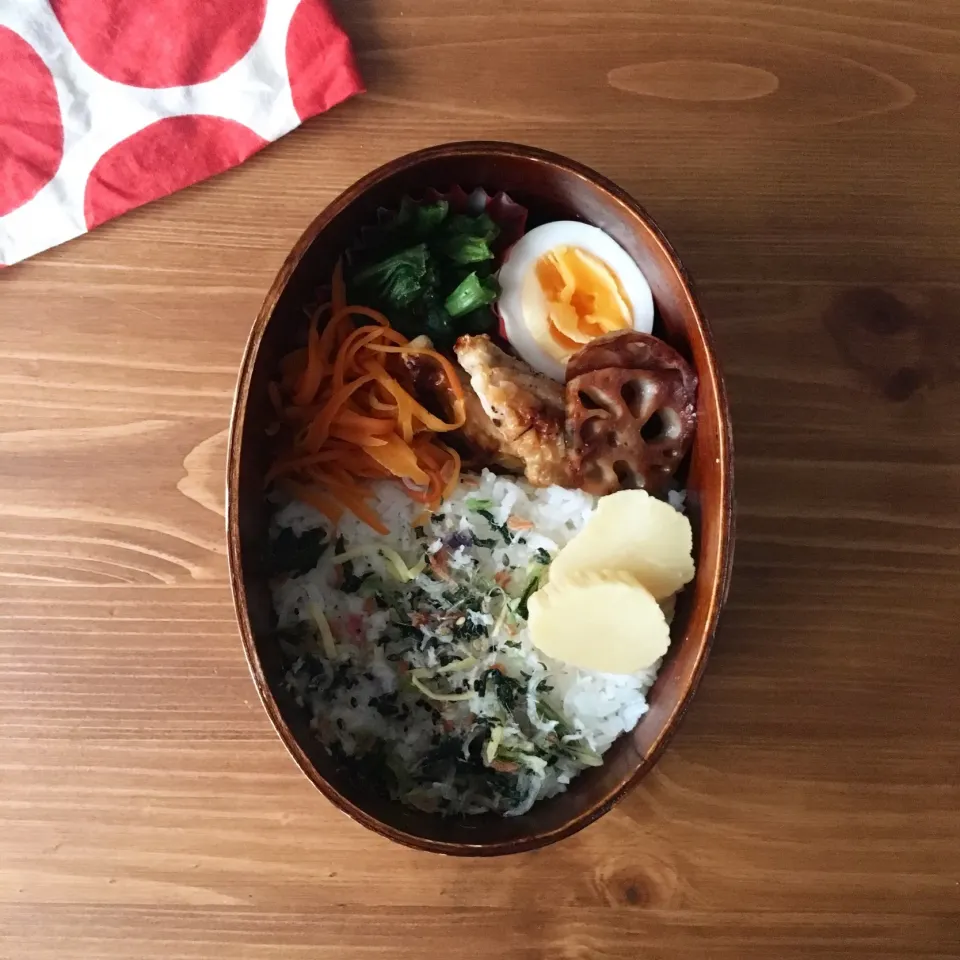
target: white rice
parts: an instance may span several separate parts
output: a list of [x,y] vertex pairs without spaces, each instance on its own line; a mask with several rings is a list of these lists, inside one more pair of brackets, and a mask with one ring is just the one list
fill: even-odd
[[[573,777],[599,759],[619,735],[632,729],[648,708],[645,697],[660,664],[630,676],[585,671],[546,657],[532,646],[521,612],[520,594],[543,569],[544,551],[552,558],[584,525],[596,505],[590,494],[556,487],[540,488],[486,471],[465,481],[432,517],[393,483],[379,483],[377,509],[390,533],[382,536],[347,512],[334,532],[322,514],[299,502],[288,503],[275,513],[273,537],[285,528],[298,535],[318,527],[342,539],[327,547],[314,570],[274,581],[274,601],[282,642],[291,662],[286,681],[299,703],[310,709],[317,734],[335,754],[375,760],[385,770],[385,790],[422,809],[446,813],[524,813],[537,799],[562,792]],[[396,565],[379,548],[390,548],[416,576],[401,583]],[[329,625],[335,648],[323,643],[321,624]],[[507,679],[503,700],[499,677],[489,672],[495,666]],[[435,700],[421,689],[458,698]],[[347,565],[335,559],[344,551],[353,557]],[[499,578],[505,589],[488,588]]]

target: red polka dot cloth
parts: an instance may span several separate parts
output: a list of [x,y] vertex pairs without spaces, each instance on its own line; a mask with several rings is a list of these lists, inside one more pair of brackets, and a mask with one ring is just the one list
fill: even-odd
[[349,42],[323,0],[0,0],[0,265],[9,265],[77,236],[122,213],[239,164],[262,147],[362,89]]

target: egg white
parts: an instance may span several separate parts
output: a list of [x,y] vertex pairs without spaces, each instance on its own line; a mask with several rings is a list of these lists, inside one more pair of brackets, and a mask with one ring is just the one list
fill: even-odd
[[652,333],[654,310],[652,292],[644,275],[633,259],[615,240],[599,228],[575,221],[557,221],[542,225],[528,232],[513,246],[499,272],[500,294],[498,305],[508,340],[520,356],[538,372],[561,382],[565,379],[566,358],[560,359],[546,351],[529,330],[527,319],[528,312],[536,310],[542,316],[546,315],[548,302],[535,276],[535,267],[539,258],[558,246],[576,247],[596,257],[605,263],[617,279],[630,307],[633,329],[646,333]]

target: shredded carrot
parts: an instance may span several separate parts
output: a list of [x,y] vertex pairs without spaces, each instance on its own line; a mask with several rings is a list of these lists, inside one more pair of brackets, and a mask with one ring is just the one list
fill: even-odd
[[439,445],[446,451],[450,458],[447,462],[441,469],[441,477],[445,471],[447,475],[445,485],[442,492],[443,499],[446,499],[453,495],[458,483],[460,477],[461,463],[461,458],[459,453],[455,450],[445,445]]
[[446,549],[441,549],[438,553],[431,555],[428,561],[428,563],[435,576],[446,581],[452,581],[449,571],[447,562],[448,558]]
[[527,520],[514,516],[510,516],[507,521],[506,525],[510,531],[524,531],[533,529],[534,525],[532,521]]
[[325,364],[321,351],[321,343],[318,328],[320,318],[325,311],[325,307],[321,307],[316,310],[311,318],[308,333],[306,363],[300,375],[296,390],[293,396],[293,403],[298,406],[303,406],[312,402],[320,386],[324,371]]
[[333,395],[308,428],[303,432],[304,446],[309,450],[319,451],[328,437],[330,426],[339,409],[349,400],[351,396],[373,378],[368,374],[341,388]]
[[416,454],[412,448],[401,438],[393,436],[386,440],[384,447],[375,447],[367,451],[370,456],[388,469],[396,476],[402,479],[409,479],[416,484],[428,484],[430,479],[428,475],[418,462]]
[[371,396],[368,401],[371,409],[383,413],[388,413],[392,415],[396,413],[397,407],[396,403],[385,403],[375,396]]
[[392,338],[388,335],[391,339],[396,338],[393,342],[402,343],[406,342],[404,338],[400,334],[393,332],[386,317],[380,312],[364,306],[345,306],[339,311],[339,315],[346,316],[362,316],[373,321],[378,325],[385,328],[391,329]]
[[[336,523],[346,508],[381,534],[387,531],[372,504],[372,481],[389,478],[401,483],[407,495],[424,506],[423,515],[428,515],[457,487],[461,464],[459,454],[436,436],[462,427],[466,419],[463,386],[452,363],[437,351],[411,342],[391,327],[388,318],[372,308],[348,304],[342,261],[334,268],[329,302],[308,310],[306,346],[292,351],[281,360],[279,380],[269,386],[270,398],[280,422],[284,441],[266,475],[266,483],[283,482],[292,495],[313,505]],[[403,358],[414,355],[439,367],[454,410],[449,422],[431,413],[407,388]]]
[[370,344],[381,336],[382,332],[379,328],[359,327],[349,334],[340,346],[333,368],[333,387],[335,391],[341,389],[344,385],[347,369],[352,369],[355,355],[365,346]]
[[355,443],[363,447],[382,447],[388,445],[388,440],[374,434],[362,433],[358,433],[354,430],[337,423],[331,426],[329,434],[330,438],[336,438]]
[[342,340],[348,335],[352,328],[348,314],[344,310],[331,307],[331,315],[323,329],[320,340],[321,354],[330,366]]
[[363,522],[382,535],[387,535],[389,531],[376,512],[366,501],[363,490],[355,483],[348,486],[327,480],[325,484],[338,503],[349,509]]
[[306,468],[337,459],[338,453],[334,449],[322,452],[294,458],[280,459],[274,462],[268,470],[265,479],[265,485],[269,485],[273,480],[280,476],[296,472]]
[[428,473],[429,481],[428,486],[424,489],[418,489],[405,484],[407,495],[416,502],[424,504],[433,509],[441,502],[442,484],[435,472]]
[[380,417],[372,417],[357,413],[348,407],[343,409],[338,413],[335,422],[343,426],[374,435],[386,435],[392,432],[393,424],[387,419]]
[[304,369],[306,364],[307,352],[306,348],[301,348],[286,355],[279,364],[281,382],[288,391],[293,389]]
[[317,487],[294,483],[288,481],[285,485],[293,497],[314,507],[330,519],[333,523],[337,523],[342,515],[343,510],[335,498],[328,495]]

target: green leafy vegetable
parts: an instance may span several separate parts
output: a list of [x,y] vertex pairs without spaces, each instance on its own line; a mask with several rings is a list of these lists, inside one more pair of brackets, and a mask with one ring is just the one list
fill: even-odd
[[474,217],[464,214],[451,215],[446,200],[419,204],[406,197],[396,215],[381,225],[376,240],[368,244],[349,280],[352,298],[387,313],[393,326],[408,337],[426,333],[439,349],[448,349],[460,334],[489,332],[496,322],[489,307],[500,293],[494,274],[496,266],[492,245],[500,230],[486,212]]
[[351,569],[349,573],[344,570],[344,578],[340,588],[346,594],[357,593],[361,587],[369,578],[373,576],[373,571],[368,571],[364,574],[358,575],[353,572],[351,564]]
[[465,278],[447,298],[444,305],[448,313],[453,317],[457,317],[475,310],[496,300],[499,292],[494,281],[489,279],[481,281],[474,271]]
[[442,253],[456,264],[473,264],[493,259],[494,255],[489,245],[498,235],[498,229],[486,213],[474,218],[460,215],[451,218],[447,225],[446,236],[442,244]]
[[422,318],[422,327],[419,331],[428,335],[435,345],[450,345],[458,335],[450,315],[446,310],[435,291],[431,289],[424,293],[420,307]]
[[415,220],[417,228],[423,235],[427,235],[441,224],[447,217],[449,206],[446,201],[438,201],[432,204],[426,204],[416,205]]
[[528,577],[517,605],[516,612],[519,617],[525,620],[529,617],[528,603],[531,596],[540,587],[551,559],[548,553],[540,547],[535,553],[535,559],[528,564]]
[[482,696],[486,696],[488,685],[492,683],[494,694],[508,712],[513,710],[525,692],[525,686],[523,682],[507,675],[495,668],[491,668],[484,671],[482,675],[475,681],[475,689]]
[[475,509],[477,513],[486,520],[489,526],[500,535],[501,539],[508,543],[512,542],[513,535],[506,525],[498,523],[490,510],[484,507]]
[[487,213],[482,213],[476,216],[472,216],[465,214],[457,214],[450,217],[446,226],[446,235],[451,237],[471,235],[490,242],[494,240],[499,234],[499,229]]
[[460,264],[472,264],[493,259],[494,255],[487,242],[479,238],[467,236],[462,236],[453,239],[447,244],[444,251],[453,262]]
[[530,598],[539,587],[540,583],[540,576],[531,576],[528,580],[525,586],[517,607],[517,616],[525,620],[529,617],[528,603]]
[[314,568],[328,545],[324,531],[320,528],[305,531],[298,535],[289,528],[283,528],[270,545],[269,567],[273,574],[288,574],[294,576],[301,576]]
[[355,280],[358,284],[367,285],[385,300],[394,306],[401,307],[410,305],[422,295],[424,288],[424,279],[427,273],[427,248],[425,244],[418,244],[374,264],[357,274]]

